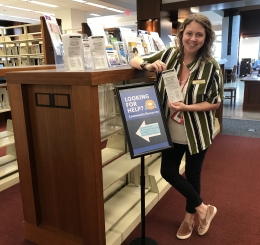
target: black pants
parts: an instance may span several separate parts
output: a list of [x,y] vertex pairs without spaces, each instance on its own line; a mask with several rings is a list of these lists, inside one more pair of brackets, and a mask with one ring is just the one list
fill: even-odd
[[[207,149],[197,154],[192,155],[191,156],[187,145],[173,143],[173,148],[162,152],[161,173],[162,177],[174,187],[178,191],[186,198],[186,212],[194,214],[196,212],[195,207],[196,207],[202,204],[202,199],[200,196],[200,180],[203,161],[205,157]],[[186,178],[179,173],[179,169],[181,162],[184,153],[186,153],[186,157],[185,174]]]

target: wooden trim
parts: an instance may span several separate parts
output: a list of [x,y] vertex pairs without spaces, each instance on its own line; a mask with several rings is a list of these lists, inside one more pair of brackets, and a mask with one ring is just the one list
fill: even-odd
[[112,68],[111,69],[87,71],[77,72],[66,72],[58,70],[54,70],[34,71],[23,72],[7,73],[6,78],[8,83],[28,84],[32,83],[39,84],[53,84],[54,79],[56,84],[71,85],[71,81],[68,79],[73,79],[74,83],[73,85],[93,85],[91,86],[115,82],[121,82],[123,77],[126,81],[127,80],[138,78],[144,78],[143,82],[148,81],[149,77],[148,76],[154,76],[154,73],[150,72],[145,73],[147,76],[144,76],[144,72],[130,67],[121,67],[116,69]]
[[45,228],[46,227],[40,227],[34,226],[26,222],[24,222],[24,226],[25,236],[27,240],[34,242],[35,244],[42,245],[48,245],[52,244],[59,245],[81,245],[83,244],[81,239],[80,238],[72,237],[68,237],[66,233],[66,235],[62,234],[56,234],[52,232],[48,232]]
[[[171,3],[163,4],[161,6],[161,11],[168,11],[185,8],[189,8],[195,6],[204,6],[216,4],[218,4],[221,2],[218,0],[197,0],[195,5],[194,0],[189,0],[187,1],[183,1]],[[221,3],[237,2],[237,0],[222,0]]]
[[[32,158],[29,153],[29,141],[32,140],[28,138],[28,133],[26,130],[27,126],[26,121],[26,113],[25,113],[28,109],[27,105],[24,105],[23,100],[23,93],[21,85],[17,84],[8,85],[8,90],[10,97],[10,103],[12,110],[12,115],[15,115],[15,118],[19,118],[19,120],[13,120],[13,127],[15,132],[15,139],[17,159],[19,172],[20,183],[23,203],[27,203],[23,207],[24,216],[24,220],[32,224],[37,225],[39,221],[37,217],[36,204],[34,197],[38,196],[34,191],[33,183],[34,184],[31,168]],[[19,103],[16,102],[19,101]]]

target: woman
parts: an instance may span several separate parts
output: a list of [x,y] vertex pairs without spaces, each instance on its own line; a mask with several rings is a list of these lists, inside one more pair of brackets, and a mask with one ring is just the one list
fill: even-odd
[[[197,231],[199,235],[204,235],[208,230],[211,222],[217,211],[216,207],[209,205],[205,205],[200,195],[200,179],[203,161],[208,148],[212,142],[212,138],[214,126],[215,111],[219,106],[223,97],[223,84],[221,71],[219,65],[211,56],[211,50],[215,36],[210,22],[208,18],[199,14],[192,14],[180,25],[177,36],[177,48],[170,48],[147,59],[143,60],[138,56],[130,61],[130,65],[135,68],[150,71],[154,71],[158,73],[158,87],[173,143],[173,149],[162,151],[161,175],[186,198],[186,211],[183,222],[177,232],[178,239],[186,239],[191,236],[195,222],[194,221],[194,214],[198,213],[199,223]],[[173,68],[176,70],[184,100],[177,102],[168,101],[165,85],[163,79],[162,72]],[[185,177],[179,174],[179,168],[184,152],[186,157]],[[176,120],[175,113],[179,114],[178,117],[183,117],[183,120]]]

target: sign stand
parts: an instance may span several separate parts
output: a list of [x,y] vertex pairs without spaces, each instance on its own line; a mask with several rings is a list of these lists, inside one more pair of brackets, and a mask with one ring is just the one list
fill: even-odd
[[145,176],[144,172],[145,166],[145,161],[144,156],[141,156],[141,172],[140,179],[141,197],[141,237],[135,239],[130,242],[129,245],[158,245],[153,239],[146,237],[145,236]]
[[141,199],[141,224],[142,232],[141,237],[132,240],[129,245],[157,245],[157,243],[152,239],[145,236],[145,163],[144,156],[150,154],[171,148],[172,144],[170,134],[167,126],[165,117],[160,103],[159,94],[156,83],[139,83],[137,84],[133,84],[115,87],[119,103],[123,123],[127,138],[131,158],[141,157],[141,172],[140,177]]

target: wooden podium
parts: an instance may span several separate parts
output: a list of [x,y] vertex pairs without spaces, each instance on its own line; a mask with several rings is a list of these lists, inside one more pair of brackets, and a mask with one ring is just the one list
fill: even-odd
[[142,71],[138,71],[127,66],[115,69],[78,72],[66,72],[55,70],[16,72],[7,73],[6,76],[10,98],[19,172],[24,215],[25,238],[39,245],[105,245],[105,231],[104,208],[101,153],[100,120],[99,113],[98,84],[113,83],[140,77],[146,77]]

